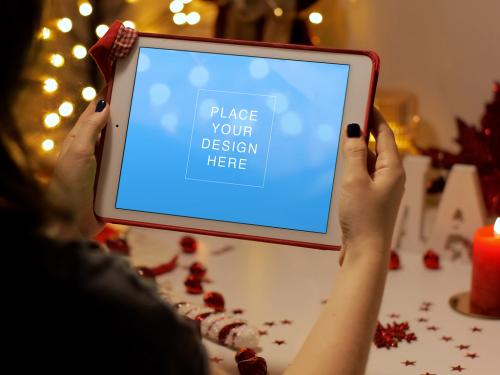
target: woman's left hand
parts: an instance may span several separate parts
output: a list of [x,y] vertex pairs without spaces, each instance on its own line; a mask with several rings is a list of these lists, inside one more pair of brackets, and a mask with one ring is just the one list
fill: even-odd
[[72,230],[70,236],[81,236],[89,238],[97,234],[104,225],[96,219],[93,208],[94,194],[94,184],[96,172],[96,165],[95,148],[101,132],[107,123],[109,116],[109,107],[103,99],[97,98],[88,105],[64,141],[55,169],[53,178],[49,187],[49,198],[56,204],[69,211],[73,218]]

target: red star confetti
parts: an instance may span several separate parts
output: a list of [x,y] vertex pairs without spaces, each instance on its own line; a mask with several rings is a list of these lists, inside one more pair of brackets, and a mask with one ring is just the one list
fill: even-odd
[[423,306],[418,310],[426,312],[429,311],[429,307],[425,306]]
[[328,300],[326,299],[324,299],[319,302],[322,304],[326,304]]
[[429,248],[424,255],[423,260],[424,264],[427,269],[436,270],[440,268],[439,257],[439,256],[434,250],[430,249]]
[[458,350],[465,350],[470,348],[470,345],[465,345],[462,344],[455,346],[460,349]]
[[406,366],[406,367],[411,366],[415,366],[416,361],[411,361],[407,360],[403,362],[400,362]]
[[426,318],[421,317],[416,320],[419,322],[428,322],[428,319]]
[[476,327],[474,327],[470,329],[472,330],[470,331],[475,332],[482,332],[482,328]]
[[286,319],[285,319],[281,321],[281,324],[284,325],[289,325],[293,323],[293,321]]
[[219,249],[212,251],[212,255],[220,255],[230,251],[234,249],[234,247],[229,245],[228,245]]
[[456,366],[451,366],[451,371],[456,371],[461,372],[466,369],[460,366],[462,365],[458,365]]
[[279,346],[286,344],[286,341],[284,340],[274,340],[273,343]]
[[380,348],[384,347],[388,349],[395,347],[398,347],[398,343],[405,340],[409,343],[417,340],[416,335],[412,332],[408,332],[409,328],[408,322],[404,322],[400,323],[394,322],[385,326],[384,327],[379,321],[377,324],[376,330],[373,341],[377,348]]
[[416,335],[412,332],[406,334],[405,339],[408,343],[411,343],[413,341],[417,341],[417,339]]
[[268,332],[265,330],[258,330],[258,334],[261,336],[268,335]]
[[424,301],[420,304],[423,306],[425,306],[429,307],[433,305],[433,302],[428,301]]
[[454,339],[450,336],[442,336],[441,339],[443,341],[447,341],[445,342],[451,341]]
[[476,354],[478,353],[468,353],[467,352],[466,357],[473,359],[480,357]]
[[400,260],[399,256],[397,252],[393,250],[391,250],[390,255],[390,259],[389,264],[388,266],[389,270],[397,270],[401,268]]
[[271,327],[275,325],[276,324],[272,321],[267,321],[269,322],[265,322],[264,325]]
[[392,313],[387,316],[390,318],[395,319],[400,318],[400,314],[394,313]]
[[240,314],[243,314],[244,312],[244,310],[240,308],[235,308],[237,309],[233,309],[232,312],[232,313],[236,315]]
[[423,373],[420,375],[437,375],[433,373],[425,372],[427,373]]
[[211,357],[210,360],[215,363],[219,363],[219,362],[223,361],[223,359],[216,356],[215,357]]
[[432,331],[436,331],[439,330],[439,327],[437,327],[433,325],[432,326],[428,326],[427,329],[428,330]]

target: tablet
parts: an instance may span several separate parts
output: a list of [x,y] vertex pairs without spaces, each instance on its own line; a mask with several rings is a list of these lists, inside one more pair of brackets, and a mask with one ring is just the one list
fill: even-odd
[[341,243],[341,234],[337,215],[338,193],[342,172],[341,145],[347,123],[359,123],[366,130],[378,73],[378,57],[372,52],[342,51],[274,44],[140,34],[130,56],[117,62],[111,93],[111,115],[101,143],[101,152],[95,198],[95,214],[104,221],[196,233],[263,241],[323,249],[338,249]]

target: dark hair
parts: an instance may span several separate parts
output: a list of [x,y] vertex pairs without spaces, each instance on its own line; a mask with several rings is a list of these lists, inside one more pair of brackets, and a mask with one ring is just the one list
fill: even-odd
[[4,34],[2,50],[6,52],[2,62],[3,70],[0,76],[0,94],[2,99],[0,105],[0,233],[9,235],[21,228],[27,233],[36,233],[46,221],[47,217],[50,213],[49,205],[45,198],[45,193],[35,179],[30,165],[28,152],[13,114],[13,109],[21,83],[21,78],[35,33],[39,28],[42,9],[42,1],[38,0],[10,1],[2,11],[3,18],[16,21],[16,28],[13,32]]

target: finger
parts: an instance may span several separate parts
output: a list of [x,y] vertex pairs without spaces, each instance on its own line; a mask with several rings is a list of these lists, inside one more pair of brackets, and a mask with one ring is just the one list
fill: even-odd
[[358,124],[349,124],[347,127],[347,136],[345,140],[343,149],[344,157],[344,176],[352,178],[362,178],[369,177],[367,170],[367,157],[368,151],[366,143],[361,134],[361,130]]
[[376,141],[376,145],[377,159],[383,160],[385,166],[389,166],[393,165],[400,164],[400,158],[395,139],[394,135],[392,131],[378,111],[374,111],[374,115],[371,129]]
[[372,150],[368,149],[367,160],[367,166],[368,172],[370,176],[375,172],[376,168],[376,163],[377,157],[375,153]]
[[109,117],[109,105],[103,100],[99,100],[92,111],[94,112],[87,111],[92,106],[89,106],[84,112],[78,122],[78,128],[74,136],[73,140],[69,146],[72,150],[84,151],[93,153],[95,145],[101,131],[107,124]]

